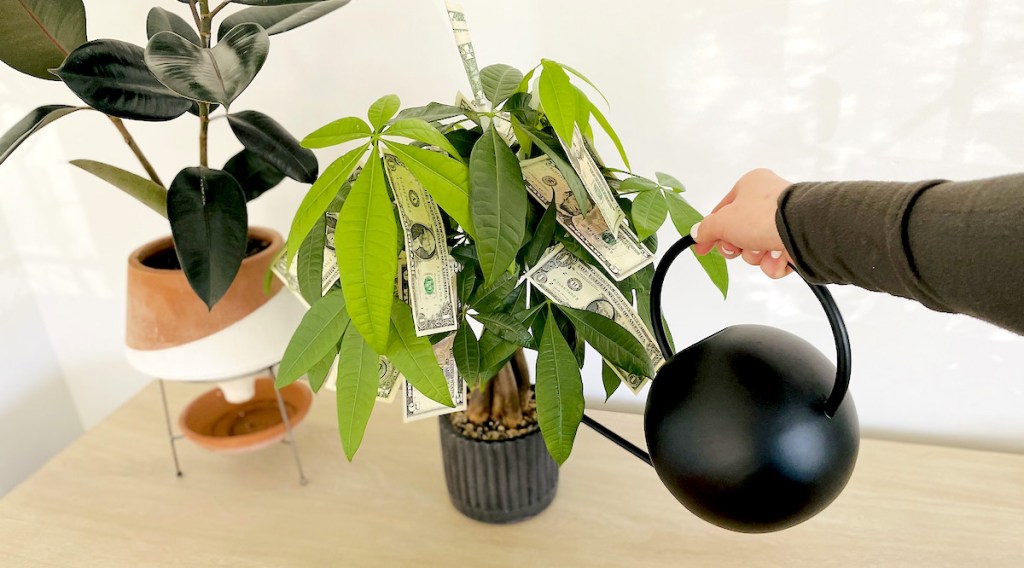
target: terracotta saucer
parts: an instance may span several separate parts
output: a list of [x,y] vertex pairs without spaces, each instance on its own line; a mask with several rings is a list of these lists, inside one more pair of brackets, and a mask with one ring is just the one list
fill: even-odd
[[[192,401],[180,415],[179,426],[184,436],[204,448],[217,452],[240,453],[264,448],[284,439],[287,433],[279,411],[272,378],[260,378],[255,381],[255,393],[251,400],[238,404],[227,402],[219,388],[212,389]],[[292,429],[296,427],[305,417],[312,403],[312,392],[305,384],[296,382],[280,390]]]

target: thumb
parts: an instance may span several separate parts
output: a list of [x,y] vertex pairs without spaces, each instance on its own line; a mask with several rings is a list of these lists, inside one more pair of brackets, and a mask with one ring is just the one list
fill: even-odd
[[726,240],[723,235],[727,208],[723,208],[717,212],[708,215],[692,227],[690,233],[697,244],[694,248],[698,254],[705,254],[711,250],[719,240]]

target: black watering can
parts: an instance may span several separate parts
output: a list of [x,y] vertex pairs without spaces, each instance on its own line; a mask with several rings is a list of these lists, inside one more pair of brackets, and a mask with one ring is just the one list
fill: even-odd
[[722,330],[673,355],[664,328],[661,306],[662,285],[671,263],[695,241],[687,235],[669,249],[656,270],[652,286],[651,319],[658,344],[666,360],[653,380],[643,417],[649,455],[585,415],[584,423],[653,466],[663,483],[684,506],[702,519],[724,528],[742,532],[771,532],[795,525],[819,513],[837,497],[851,476],[859,446],[858,421],[853,401],[847,394],[850,376],[850,347],[846,329],[836,304],[825,287],[809,284],[827,314],[836,343],[838,368],[808,342],[780,329],[757,325],[735,325]]

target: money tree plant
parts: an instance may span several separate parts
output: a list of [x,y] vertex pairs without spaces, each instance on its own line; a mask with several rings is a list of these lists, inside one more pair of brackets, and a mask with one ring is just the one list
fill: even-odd
[[[0,59],[14,69],[40,79],[62,81],[86,106],[54,104],[37,107],[0,137],[0,164],[31,135],[53,122],[78,111],[97,111],[107,116],[146,173],[146,178],[112,165],[90,160],[73,160],[71,164],[106,181],[168,219],[179,263],[195,293],[212,309],[232,283],[247,252],[247,202],[279,184],[285,176],[307,184],[317,179],[317,158],[272,118],[255,110],[234,111],[232,104],[260,71],[269,53],[270,36],[297,28],[346,5],[350,0],[223,0],[212,6],[210,0],[180,0],[185,18],[158,6],[151,9],[146,20],[147,43],[145,47],[114,39],[86,39],[86,11],[82,0],[0,0]],[[166,185],[126,127],[124,120],[169,121],[190,112],[198,121],[198,166],[185,167]],[[243,149],[218,168],[210,167],[208,152],[208,125],[219,108]],[[229,14],[223,10],[233,4],[251,6]],[[222,14],[216,29],[214,43],[214,23]]]
[[[317,178],[294,216],[281,265],[290,266],[294,286],[311,307],[294,334],[282,361],[277,384],[285,385],[307,374],[315,390],[324,384],[333,361],[338,360],[336,382],[340,435],[346,455],[352,459],[377,398],[388,395],[386,363],[392,364],[405,380],[406,417],[414,416],[427,398],[443,408],[466,409],[469,420],[515,426],[530,392],[522,349],[537,351],[534,391],[537,419],[549,452],[560,464],[569,456],[584,407],[581,372],[588,343],[602,357],[604,386],[608,397],[623,383],[637,393],[662,361],[650,329],[649,308],[657,230],[669,217],[681,235],[703,217],[683,198],[684,187],[675,177],[659,172],[654,179],[633,174],[621,141],[604,116],[572,77],[600,93],[582,74],[557,62],[545,60],[525,74],[509,65],[492,65],[480,71],[483,106],[461,96],[454,106],[438,103],[402,110],[397,95],[383,96],[368,109],[367,121],[355,116],[338,119],[309,134],[301,143],[308,149],[353,144]],[[617,149],[625,169],[608,167],[593,149],[594,126],[602,128]],[[729,284],[724,259],[714,254],[697,258],[724,296]],[[463,398],[463,383],[472,391]]]

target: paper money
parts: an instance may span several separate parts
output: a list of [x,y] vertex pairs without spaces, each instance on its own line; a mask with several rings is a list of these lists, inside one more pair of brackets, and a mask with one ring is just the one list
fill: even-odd
[[[401,376],[390,362],[384,357],[380,357],[379,361],[378,378],[379,382],[377,396],[377,400],[389,403],[394,401],[399,390]],[[332,391],[336,391],[337,385],[337,376],[339,359],[336,357],[330,370],[326,381],[323,388]]]
[[417,336],[423,336],[457,329],[456,311],[457,297],[452,259],[449,254],[443,220],[436,204],[413,174],[396,155],[384,151],[385,172],[392,188],[404,234],[408,275],[407,288]]
[[449,20],[466,74],[469,80],[477,107],[484,108],[487,104],[480,78],[479,69],[464,10],[459,3],[446,0],[445,4]]
[[560,225],[588,250],[616,280],[621,281],[654,262],[654,256],[628,227],[623,225],[615,232],[608,227],[597,208],[592,208],[585,216],[581,211],[566,180],[552,160],[547,155],[520,162],[528,193],[546,208],[554,200],[556,217]]
[[[595,268],[581,261],[561,245],[550,248],[535,267],[526,274],[526,278],[540,291],[555,303],[576,309],[583,309],[603,315],[616,322],[636,337],[645,348],[655,371],[665,362],[654,338],[630,303],[613,284]],[[648,378],[623,372],[614,366],[610,365],[623,382],[635,393],[639,393]]]
[[577,124],[574,128],[571,144],[567,145],[564,140],[559,139],[562,146],[572,166],[579,176],[589,194],[599,210],[607,226],[614,231],[618,230],[625,219],[625,214],[619,206],[597,163],[587,150],[587,145]]
[[406,380],[404,386],[404,423],[430,417],[443,415],[465,410],[467,406],[467,396],[465,380],[458,373],[453,352],[454,338],[455,334],[451,334],[433,346],[434,353],[447,381],[449,390],[454,407],[447,407],[425,396]]

